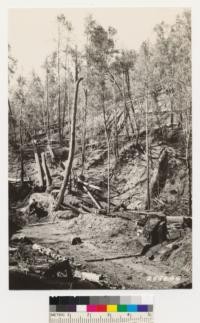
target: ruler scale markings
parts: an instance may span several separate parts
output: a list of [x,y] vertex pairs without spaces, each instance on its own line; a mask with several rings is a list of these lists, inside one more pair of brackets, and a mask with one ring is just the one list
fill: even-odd
[[148,313],[143,314],[139,313],[135,313],[131,315],[124,315],[120,313],[117,317],[117,313],[108,314],[102,313],[95,315],[92,313],[83,316],[78,315],[71,314],[71,312],[68,316],[66,313],[59,313],[63,316],[62,317],[58,316],[58,317],[54,316],[52,320],[51,318],[51,323],[103,323],[152,323],[152,315],[148,315]]

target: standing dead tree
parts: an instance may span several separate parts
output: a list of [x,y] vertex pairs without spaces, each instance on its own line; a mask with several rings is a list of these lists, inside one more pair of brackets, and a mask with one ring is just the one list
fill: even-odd
[[146,208],[148,210],[150,210],[151,203],[150,194],[150,177],[149,160],[149,146],[148,123],[148,91],[147,89],[146,102],[146,154],[147,170],[147,191]]
[[57,18],[58,26],[58,31],[57,50],[57,69],[58,87],[58,122],[59,138],[60,145],[62,141],[61,124],[61,75],[60,77],[61,59],[60,55],[61,49],[61,24],[60,26],[61,20],[62,19],[59,15]]
[[33,145],[35,158],[35,162],[38,175],[38,181],[39,185],[38,185],[42,190],[44,187],[44,179],[42,167],[39,154],[36,140],[33,140]]
[[22,101],[20,108],[20,154],[21,170],[21,183],[23,186],[24,178],[24,161],[23,144],[23,137],[22,130],[23,132],[22,127],[22,120],[23,110],[22,112],[23,107],[22,106],[24,103],[23,98]]
[[44,180],[42,167],[40,159],[38,150],[36,140],[31,141],[33,142],[34,151],[36,166],[37,171],[38,175],[38,178],[39,186],[42,190],[44,187]]
[[69,181],[70,176],[71,172],[74,155],[75,147],[75,135],[76,117],[77,109],[78,97],[79,83],[84,79],[82,77],[77,80],[76,85],[73,110],[72,112],[71,125],[71,130],[70,145],[68,159],[63,182],[55,205],[54,210],[57,211],[62,203],[64,198],[64,194]]
[[187,175],[188,179],[189,200],[188,209],[189,216],[193,215],[192,214],[192,177],[191,158],[191,141],[192,137],[191,130],[191,108],[191,102],[189,102],[189,107],[186,111],[186,120],[185,135],[185,139],[186,149],[185,153],[186,157]]
[[9,120],[11,121],[8,123],[12,125],[12,134],[13,132],[12,139],[15,144],[16,142],[16,122],[13,115],[10,101],[8,98],[9,115]]
[[128,121],[129,119],[129,122],[133,136],[134,134],[134,129],[130,115],[129,108],[127,105],[126,95],[125,88],[125,74],[123,71],[122,80],[122,86],[123,90],[122,90],[123,95],[124,107],[124,115],[126,127],[126,130],[128,138],[129,138]]
[[108,121],[106,117],[105,99],[105,84],[103,79],[101,86],[102,88],[101,99],[102,103],[102,107],[104,126],[105,134],[107,145],[107,203],[108,205],[107,210],[109,214],[110,212],[110,130],[108,126]]
[[127,69],[125,73],[125,79],[127,87],[127,91],[128,97],[130,101],[131,110],[133,115],[135,129],[136,135],[136,145],[138,144],[139,136],[139,129],[136,117],[135,109],[133,103],[131,92],[130,80],[129,69]]
[[86,138],[86,128],[87,112],[88,97],[88,93],[87,89],[84,89],[85,101],[85,102],[83,110],[84,110],[83,113],[84,114],[83,117],[83,124],[82,141],[82,173],[81,171],[82,175],[84,171],[85,158],[85,154]]
[[43,152],[41,153],[42,165],[45,175],[46,181],[46,189],[48,192],[51,188],[52,184],[52,180],[48,167],[46,162],[45,153]]

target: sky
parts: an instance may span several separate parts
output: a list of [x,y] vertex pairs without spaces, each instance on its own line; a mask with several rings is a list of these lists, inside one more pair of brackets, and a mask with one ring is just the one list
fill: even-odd
[[162,21],[172,25],[175,21],[176,15],[182,13],[183,8],[143,8],[84,8],[72,9],[74,8],[54,9],[10,9],[8,18],[8,40],[12,50],[12,55],[18,60],[18,72],[26,76],[34,69],[40,76],[42,73],[42,65],[46,56],[52,52],[56,47],[55,41],[57,32],[56,21],[56,16],[62,13],[66,16],[67,20],[71,21],[73,28],[73,41],[78,44],[79,49],[83,46],[84,24],[84,19],[88,14],[92,14],[94,19],[105,28],[111,26],[117,29],[117,44],[119,48],[138,49],[143,41],[147,39],[154,41],[154,34],[153,30],[154,26]]

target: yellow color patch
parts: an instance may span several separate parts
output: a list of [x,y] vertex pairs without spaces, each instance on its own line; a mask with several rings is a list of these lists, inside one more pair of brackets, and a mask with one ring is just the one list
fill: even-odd
[[107,312],[117,312],[117,305],[107,305]]

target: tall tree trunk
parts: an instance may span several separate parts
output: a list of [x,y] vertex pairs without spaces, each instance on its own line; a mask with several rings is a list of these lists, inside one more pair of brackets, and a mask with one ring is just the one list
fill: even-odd
[[106,114],[105,108],[104,91],[104,87],[102,90],[102,106],[103,114],[104,126],[106,139],[107,145],[107,202],[108,206],[107,208],[107,212],[110,213],[110,139],[109,130],[107,125]]
[[47,145],[51,158],[52,162],[55,162],[55,158],[51,145],[50,125],[50,121],[49,104],[49,75],[48,62],[46,61],[46,93],[46,102],[47,120],[46,125],[47,141]]
[[44,132],[46,130],[46,126],[45,113],[45,99],[43,96],[42,101],[42,116],[43,122]]
[[157,124],[160,130],[162,129],[161,127],[161,123],[159,118],[159,114],[160,110],[159,112],[158,99],[158,93],[156,92],[155,91],[152,95],[152,97],[155,103],[156,110],[155,112],[156,116]]
[[147,170],[147,192],[146,205],[146,209],[149,210],[150,210],[151,203],[150,198],[150,179],[149,162],[149,146],[148,129],[148,93],[147,91],[146,102],[146,154]]
[[125,84],[124,77],[125,79],[125,74],[123,71],[123,93],[124,109],[125,120],[126,126],[126,130],[128,138],[129,138],[128,122],[128,120],[131,128],[132,134],[134,134],[134,130],[130,116],[129,109],[127,105],[126,96],[125,86],[124,82]]
[[88,96],[88,92],[86,88],[84,91],[85,97],[84,114],[83,121],[83,125],[82,142],[82,170],[81,174],[85,173],[84,172],[85,156],[86,137],[86,128],[87,112]]
[[51,187],[52,183],[52,179],[50,173],[46,162],[45,153],[43,152],[41,153],[42,165],[45,175],[46,181],[46,187],[47,191],[49,191]]
[[171,95],[170,100],[171,114],[171,122],[170,120],[171,124],[171,129],[173,129],[174,120],[174,116],[173,107],[174,109],[173,104],[173,98]]
[[66,47],[65,63],[64,70],[65,68],[64,84],[64,98],[63,107],[62,124],[62,139],[64,139],[64,132],[65,122],[66,108],[68,104],[68,98],[67,87],[68,89],[67,82],[67,49]]
[[192,171],[190,162],[190,158],[188,156],[187,163],[188,175],[188,179],[189,195],[189,208],[188,206],[189,212],[188,211],[190,217],[191,215],[192,217]]
[[47,65],[46,72],[46,101],[47,117],[47,124],[46,122],[47,127],[46,132],[47,130],[47,139],[49,143],[50,137],[50,127],[49,112],[49,80],[48,76],[49,72],[48,70],[48,66]]
[[115,110],[114,115],[114,150],[115,158],[115,162],[117,165],[119,155],[118,144],[118,127],[117,110],[117,106],[116,106],[117,104],[116,99],[115,88],[113,88],[114,107],[114,112]]
[[107,182],[108,190],[107,194],[108,208],[108,215],[110,212],[110,140],[108,134],[107,135],[107,141],[108,155],[108,159],[107,174]]
[[21,104],[20,113],[20,156],[21,172],[20,176],[21,178],[21,184],[23,184],[24,180],[24,163],[23,148],[23,143],[22,128],[22,106]]
[[[188,209],[189,216],[192,216],[192,171],[190,159],[191,138],[191,134],[190,119],[191,108],[190,107],[189,114],[187,111],[186,120],[186,160],[187,170],[188,184],[189,198]],[[191,103],[190,106],[191,107]]]
[[130,82],[129,70],[127,70],[126,73],[126,79],[127,89],[129,100],[130,100],[131,108],[133,115],[135,127],[136,135],[136,145],[138,144],[139,134],[139,130],[137,122],[137,120],[134,107],[133,105],[132,96],[131,98]]
[[61,128],[61,93],[60,76],[60,25],[58,25],[58,41],[57,58],[57,66],[58,82],[58,125],[59,135],[59,139],[60,145],[62,141]]
[[55,205],[55,211],[58,210],[62,202],[63,202],[64,196],[65,191],[68,184],[69,179],[71,172],[74,155],[75,149],[75,133],[76,119],[78,95],[78,91],[80,82],[84,79],[80,77],[76,83],[76,86],[75,93],[73,110],[72,115],[71,131],[70,146],[67,164],[65,171],[64,179],[59,193],[58,196],[58,198]]
[[77,83],[78,77],[78,52],[77,47],[76,45],[75,52],[75,80]]
[[13,134],[12,138],[15,140],[13,140],[15,144],[16,142],[16,134],[15,123],[14,118],[11,107],[10,101],[8,98],[8,103],[10,118],[13,130]]
[[63,109],[62,122],[62,140],[64,139],[64,135],[65,121],[66,107],[68,103],[68,100],[66,91],[65,90],[64,97]]
[[41,164],[38,150],[36,140],[33,140],[34,153],[35,157],[36,167],[38,175],[39,188],[40,187],[42,190],[44,187],[44,181],[43,172]]

